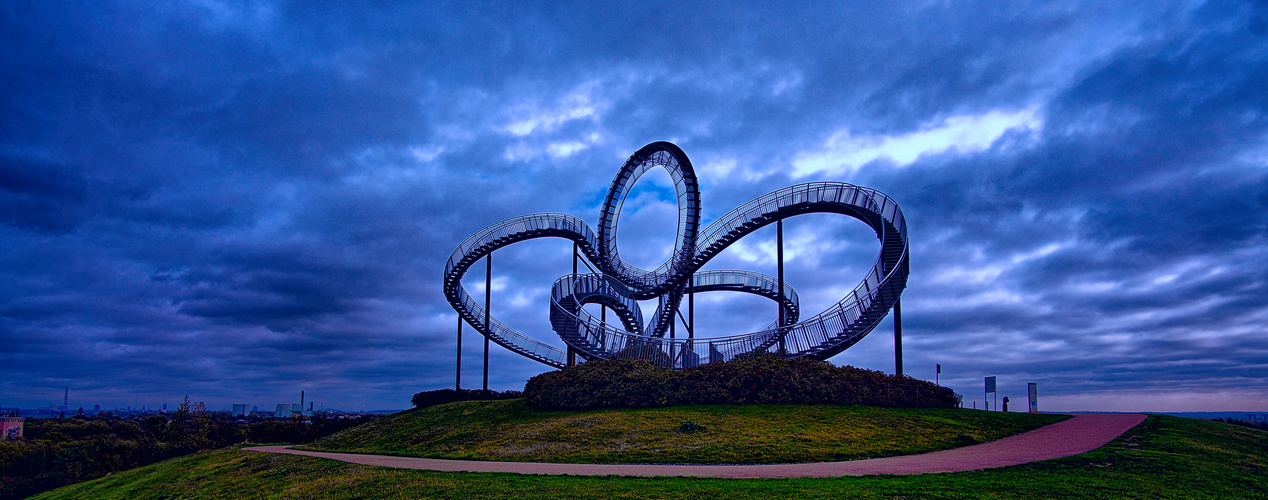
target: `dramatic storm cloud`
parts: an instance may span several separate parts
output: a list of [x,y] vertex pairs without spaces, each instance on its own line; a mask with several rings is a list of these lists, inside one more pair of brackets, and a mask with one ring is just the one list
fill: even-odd
[[[942,2],[750,7],[671,4],[543,5],[228,1],[112,2],[0,1],[0,272],[0,406],[44,406],[70,387],[72,406],[176,403],[184,394],[213,406],[293,402],[301,389],[322,405],[347,409],[404,408],[415,391],[453,386],[457,318],[440,291],[445,260],[464,237],[504,217],[562,211],[594,223],[604,192],[625,157],[648,142],[668,139],[686,150],[700,177],[705,222],[752,198],[792,183],[831,179],[877,188],[900,202],[910,227],[912,273],[903,301],[905,366],[912,376],[933,379],[935,362],[943,365],[942,383],[980,402],[983,376],[999,375],[1002,393],[1023,400],[1026,382],[1038,382],[1044,409],[1198,410],[1265,409],[1268,396],[1268,91],[1268,4],[1232,1],[1147,4]],[[869,228],[851,218],[808,214],[786,224],[787,274],[810,315],[834,303],[863,277],[880,248]],[[539,339],[562,346],[547,321],[548,287],[571,267],[569,242],[534,239],[494,254],[493,307],[498,318]],[[667,176],[655,170],[634,187],[621,218],[621,255],[634,265],[654,266],[669,256],[677,210]],[[713,292],[699,297],[696,313],[701,335],[728,335],[760,329],[776,316],[771,301]],[[774,230],[765,228],[727,250],[709,266],[775,273]],[[831,362],[893,371],[892,328],[888,322]],[[514,390],[546,367],[493,346],[490,387]],[[463,386],[480,384],[481,338],[466,329]],[[483,265],[476,265],[465,286],[483,296]]]

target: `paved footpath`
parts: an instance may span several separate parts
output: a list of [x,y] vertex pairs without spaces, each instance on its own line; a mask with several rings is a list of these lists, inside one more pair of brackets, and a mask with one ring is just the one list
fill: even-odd
[[717,465],[611,464],[574,464],[454,460],[306,451],[290,449],[284,446],[247,447],[243,450],[310,456],[364,465],[457,472],[506,472],[528,474],[567,475],[676,476],[739,478],[778,478],[855,476],[877,474],[912,474],[968,471],[1013,465],[1080,454],[1100,447],[1144,421],[1144,414],[1094,413],[1078,414],[1067,420],[991,442],[923,454],[850,461],[784,464]]

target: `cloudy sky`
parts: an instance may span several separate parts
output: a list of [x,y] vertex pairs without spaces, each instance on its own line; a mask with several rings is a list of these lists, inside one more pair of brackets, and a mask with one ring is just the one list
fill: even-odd
[[[320,406],[353,409],[406,408],[413,392],[454,385],[456,315],[442,297],[443,263],[463,237],[503,218],[534,212],[564,212],[594,223],[606,187],[627,155],[653,140],[671,140],[687,152],[699,174],[705,222],[751,198],[793,183],[832,179],[877,188],[898,200],[910,224],[912,275],[903,299],[905,365],[909,375],[932,380],[940,362],[943,382],[980,406],[983,376],[999,375],[1001,394],[1023,402],[1026,382],[1038,382],[1043,410],[1268,410],[1268,77],[1268,2],[1150,2],[1123,8],[1116,2],[857,2],[739,7],[683,4],[525,5],[420,2],[118,1],[0,0],[0,406],[58,405],[68,385],[72,407],[173,404],[186,394],[211,406],[297,402],[301,389]],[[857,220],[810,214],[786,221],[787,273],[809,315],[825,309],[862,278],[880,249],[873,233]],[[539,339],[559,345],[547,319],[548,286],[571,269],[569,242],[536,239],[495,253],[492,308],[500,319]],[[653,171],[635,187],[620,220],[621,255],[631,263],[652,267],[669,256],[676,208],[663,171]],[[757,330],[776,317],[773,302],[712,292],[696,301],[701,336]],[[721,254],[708,268],[775,272],[773,229],[762,229]],[[830,362],[893,371],[893,330],[889,322]],[[491,351],[490,388],[520,389],[527,378],[548,368],[496,347]],[[480,386],[481,339],[466,330],[463,386]],[[466,278],[472,291],[484,281],[480,265]]]

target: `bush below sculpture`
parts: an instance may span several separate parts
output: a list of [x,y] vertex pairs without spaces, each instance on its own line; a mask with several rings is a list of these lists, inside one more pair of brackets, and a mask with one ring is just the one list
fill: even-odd
[[441,404],[463,401],[492,400],[517,399],[523,397],[520,391],[497,391],[477,389],[441,389],[417,393],[410,399],[416,408],[423,408]]
[[679,371],[659,367],[646,360],[624,360],[594,361],[533,377],[526,383],[524,395],[529,404],[538,409],[565,410],[608,408],[643,408],[688,405],[717,404],[856,404],[880,407],[907,408],[955,408],[961,400],[952,390],[921,380],[847,366],[837,367],[826,362],[804,359],[783,359],[773,355],[757,355],[722,363],[712,363]]

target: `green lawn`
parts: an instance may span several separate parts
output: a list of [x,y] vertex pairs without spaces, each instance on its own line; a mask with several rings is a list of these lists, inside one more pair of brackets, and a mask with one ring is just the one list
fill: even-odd
[[438,498],[513,498],[536,499],[573,498],[729,498],[770,500],[776,498],[1227,498],[1247,499],[1268,498],[1268,432],[1219,423],[1152,415],[1144,423],[1102,449],[1078,456],[1026,465],[966,473],[817,479],[730,479],[527,476],[506,474],[444,473],[356,466],[327,460],[225,449],[183,457],[52,491],[33,498],[49,499],[284,498],[373,499]]
[[[322,439],[303,449],[464,459],[585,463],[778,463],[845,460],[919,453],[987,441],[1029,430],[1067,418],[1062,415],[1037,415],[953,409],[884,409],[861,406],[800,405],[725,405],[616,410],[570,411],[536,411],[520,400],[454,403],[403,412]],[[702,428],[693,432],[683,432],[683,422],[693,422]]]

